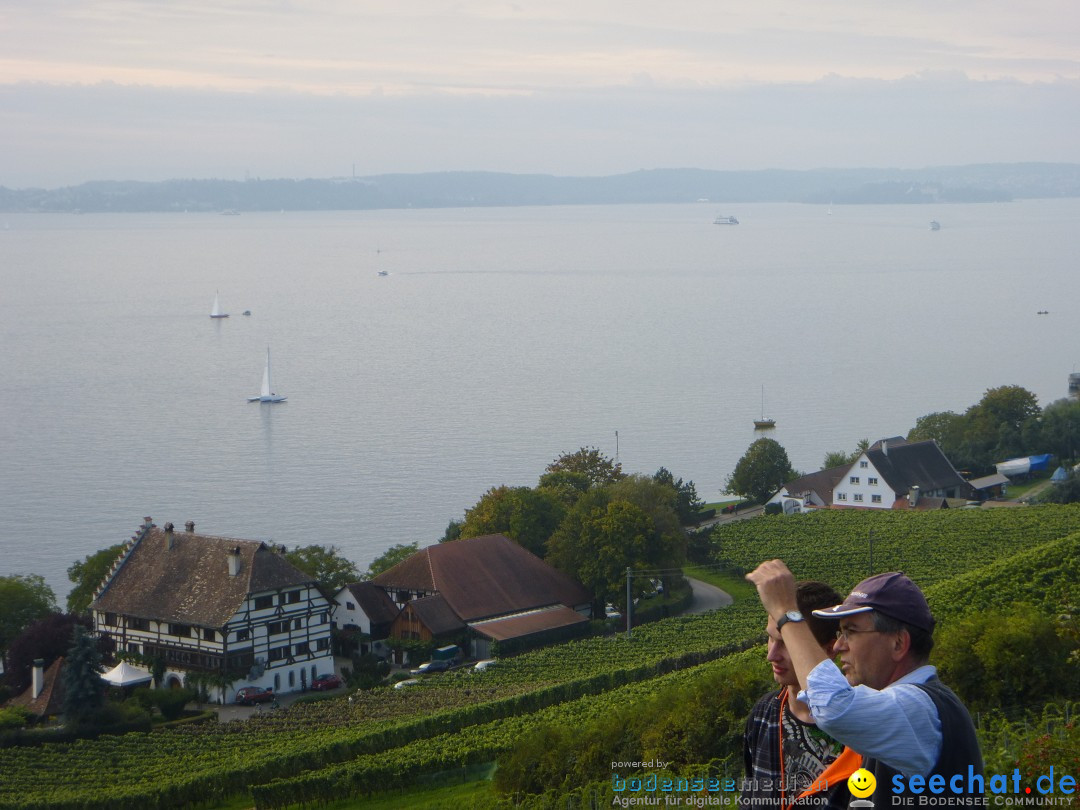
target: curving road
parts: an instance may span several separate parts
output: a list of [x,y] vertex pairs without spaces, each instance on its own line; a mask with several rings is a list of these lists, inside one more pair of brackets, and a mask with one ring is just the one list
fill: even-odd
[[731,605],[734,600],[728,593],[717,587],[696,579],[687,577],[693,593],[693,599],[690,605],[683,613],[688,614],[699,614]]

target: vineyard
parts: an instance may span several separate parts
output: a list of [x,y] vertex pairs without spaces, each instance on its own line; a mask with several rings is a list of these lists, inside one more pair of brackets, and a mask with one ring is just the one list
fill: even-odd
[[[707,615],[672,618],[634,629],[632,640],[621,635],[577,640],[503,660],[486,673],[448,673],[406,690],[383,688],[272,712],[243,723],[213,724],[0,751],[0,808],[159,808],[203,805],[241,794],[254,795],[260,807],[276,807],[300,801],[325,801],[416,782],[423,775],[492,760],[527,729],[543,722],[580,723],[627,701],[643,701],[667,686],[761,654],[759,650],[732,655],[761,639],[765,614],[752,599]],[[821,578],[845,590],[868,573],[872,552],[874,571],[903,569],[924,586],[934,612],[943,618],[1023,600],[1055,612],[1071,604],[1080,575],[1080,522],[1080,506],[1049,506],[1021,509],[969,510],[911,513],[841,511],[750,520],[719,528],[714,533],[715,560],[734,570],[750,570],[765,558],[784,558],[800,578]]]
[[783,558],[798,578],[826,580],[843,593],[872,572],[901,570],[925,588],[1022,550],[1080,530],[1080,505],[1050,505],[1014,509],[968,509],[919,512],[884,510],[824,510],[810,514],[742,521],[717,528],[713,534],[713,559],[735,571],[745,574],[766,559]]

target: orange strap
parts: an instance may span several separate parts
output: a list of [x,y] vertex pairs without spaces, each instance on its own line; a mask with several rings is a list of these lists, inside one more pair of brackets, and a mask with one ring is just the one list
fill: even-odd
[[797,797],[796,801],[803,798],[828,789],[830,787],[847,780],[851,775],[862,766],[862,756],[846,745],[841,753],[806,790]]

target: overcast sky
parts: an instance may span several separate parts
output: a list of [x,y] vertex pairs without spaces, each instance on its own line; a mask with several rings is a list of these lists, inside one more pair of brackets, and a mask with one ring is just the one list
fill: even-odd
[[1080,162],[1080,3],[1075,0],[900,0],[665,0],[492,0],[4,0],[0,5],[0,187],[52,187],[99,179],[325,177],[442,170],[480,170],[598,176],[645,168],[690,167],[720,169],[921,166],[1026,160]]

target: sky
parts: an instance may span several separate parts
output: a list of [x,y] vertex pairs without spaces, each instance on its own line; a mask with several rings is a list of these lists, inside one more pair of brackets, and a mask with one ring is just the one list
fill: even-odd
[[531,0],[4,0],[0,5],[0,186],[52,188],[95,180],[297,178],[465,170],[596,176],[646,169],[684,167],[725,170],[927,166],[1020,161],[1080,162],[1080,4],[1073,0],[903,0],[740,0]]

